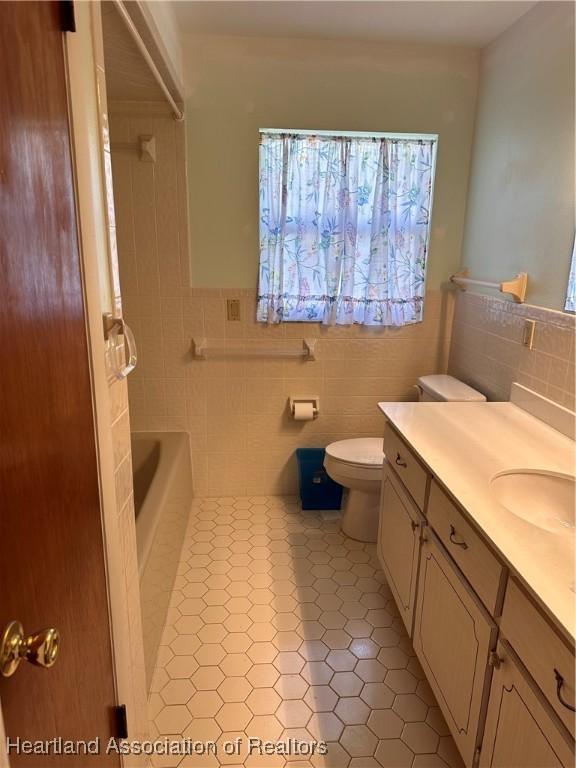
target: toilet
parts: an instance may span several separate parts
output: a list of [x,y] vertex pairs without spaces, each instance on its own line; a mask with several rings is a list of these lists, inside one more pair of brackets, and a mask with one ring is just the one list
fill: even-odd
[[[348,489],[348,493],[342,517],[342,531],[352,539],[365,542],[376,542],[378,527],[381,478],[384,458],[382,438],[353,438],[330,443],[325,450],[324,467],[330,478]],[[422,402],[478,402],[486,400],[485,396],[454,377],[447,375],[427,375],[419,378],[416,387],[418,391],[418,399]]]

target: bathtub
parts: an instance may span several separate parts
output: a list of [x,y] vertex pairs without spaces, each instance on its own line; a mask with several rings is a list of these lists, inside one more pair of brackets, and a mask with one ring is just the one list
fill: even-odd
[[142,619],[147,682],[149,687],[166,618],[179,560],[192,497],[192,478],[189,439],[187,432],[133,432],[132,437],[132,452],[137,553],[140,581]]

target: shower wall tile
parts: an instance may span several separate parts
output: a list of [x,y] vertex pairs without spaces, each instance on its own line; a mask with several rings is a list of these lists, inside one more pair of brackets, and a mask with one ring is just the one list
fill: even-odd
[[[574,357],[576,318],[566,313],[528,305],[520,305],[495,297],[459,292],[456,299],[448,372],[481,391],[491,400],[509,400],[511,383],[518,382],[570,409],[575,408]],[[531,351],[522,344],[524,324],[528,318],[537,322]]]
[[131,456],[127,456],[116,469],[115,474],[115,482],[116,498],[120,509],[122,509],[130,499],[133,489],[132,463]]
[[[115,379],[110,363],[110,347],[106,351],[108,371],[109,421],[111,436],[115,486],[115,509],[119,549],[109,549],[108,556],[119,560],[120,566],[118,570],[124,583],[112,585],[111,606],[115,618],[114,633],[116,659],[122,666],[117,682],[122,701],[127,707],[128,728],[132,739],[143,741],[149,737],[143,646],[140,619],[140,598],[136,557],[135,517],[134,512],[127,382]],[[122,316],[118,251],[122,252],[124,265],[132,280],[136,280],[135,251],[128,236],[133,231],[132,188],[121,187],[123,182],[130,181],[122,173],[114,180],[109,139],[109,120],[103,50],[100,5],[94,2],[91,17],[98,91],[98,106],[102,141],[101,148],[104,167],[104,197],[106,201],[105,215],[111,300],[111,308],[115,315]],[[126,768],[142,768],[150,762],[145,755],[129,755],[124,762]],[[115,195],[127,199],[128,205],[119,209],[114,206]],[[121,142],[128,126],[118,125],[116,133]],[[113,190],[115,181],[120,185],[119,189]]]
[[[130,418],[128,408],[128,389],[126,380],[111,379],[109,383],[110,416],[115,472],[115,489],[121,557],[125,591],[118,590],[118,596],[123,595],[125,603],[123,614],[127,617],[122,629],[128,635],[130,652],[129,665],[129,672],[132,683],[125,693],[131,736],[136,739],[148,739],[148,726],[146,717],[147,697],[141,622],[140,615],[140,594],[136,547],[135,516],[133,501],[133,488],[130,440]],[[130,759],[129,765],[138,768],[147,764],[145,758],[135,757]]]
[[114,462],[116,469],[120,466],[123,461],[130,456],[131,452],[130,441],[130,424],[128,410],[127,408],[121,414],[112,424],[112,435],[114,455]]

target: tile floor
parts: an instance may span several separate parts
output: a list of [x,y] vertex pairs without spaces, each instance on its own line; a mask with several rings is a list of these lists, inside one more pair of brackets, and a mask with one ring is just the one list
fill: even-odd
[[[171,604],[154,674],[149,704],[152,736],[214,741],[218,754],[155,758],[157,766],[298,766],[333,766],[403,768],[460,768],[461,762],[431,690],[425,680],[379,566],[374,546],[352,541],[341,533],[337,513],[303,513],[293,497],[203,498],[194,501]],[[247,736],[276,742],[292,738],[307,742],[327,741],[327,755],[273,756],[247,752]],[[242,737],[240,754],[224,755],[223,743]]]

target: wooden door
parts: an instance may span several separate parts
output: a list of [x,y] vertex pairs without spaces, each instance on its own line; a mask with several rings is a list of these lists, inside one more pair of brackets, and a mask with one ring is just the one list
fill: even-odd
[[378,556],[401,615],[410,637],[412,633],[413,615],[417,584],[420,549],[420,533],[424,519],[410,498],[407,492],[385,462],[383,476],[378,537]]
[[506,642],[498,645],[498,655],[501,661],[493,676],[484,737],[480,758],[480,768],[568,768],[574,765],[574,753],[570,738],[530,679],[515,659],[515,655]]
[[493,621],[445,552],[433,532],[427,529],[428,540],[424,542],[422,550],[413,640],[415,650],[437,699],[466,765],[471,766],[480,740],[489,682],[488,657],[495,646],[497,629]]
[[[60,2],[1,2],[0,11],[0,453],[0,632],[12,619],[21,621],[26,632],[54,626],[61,632],[61,651],[53,669],[41,669],[23,661],[12,678],[0,678],[0,696],[7,735],[11,739],[93,739],[98,736],[106,742],[112,733],[112,708],[116,704],[89,364],[73,185]],[[118,756],[27,756],[10,753],[11,766],[118,766]]]

